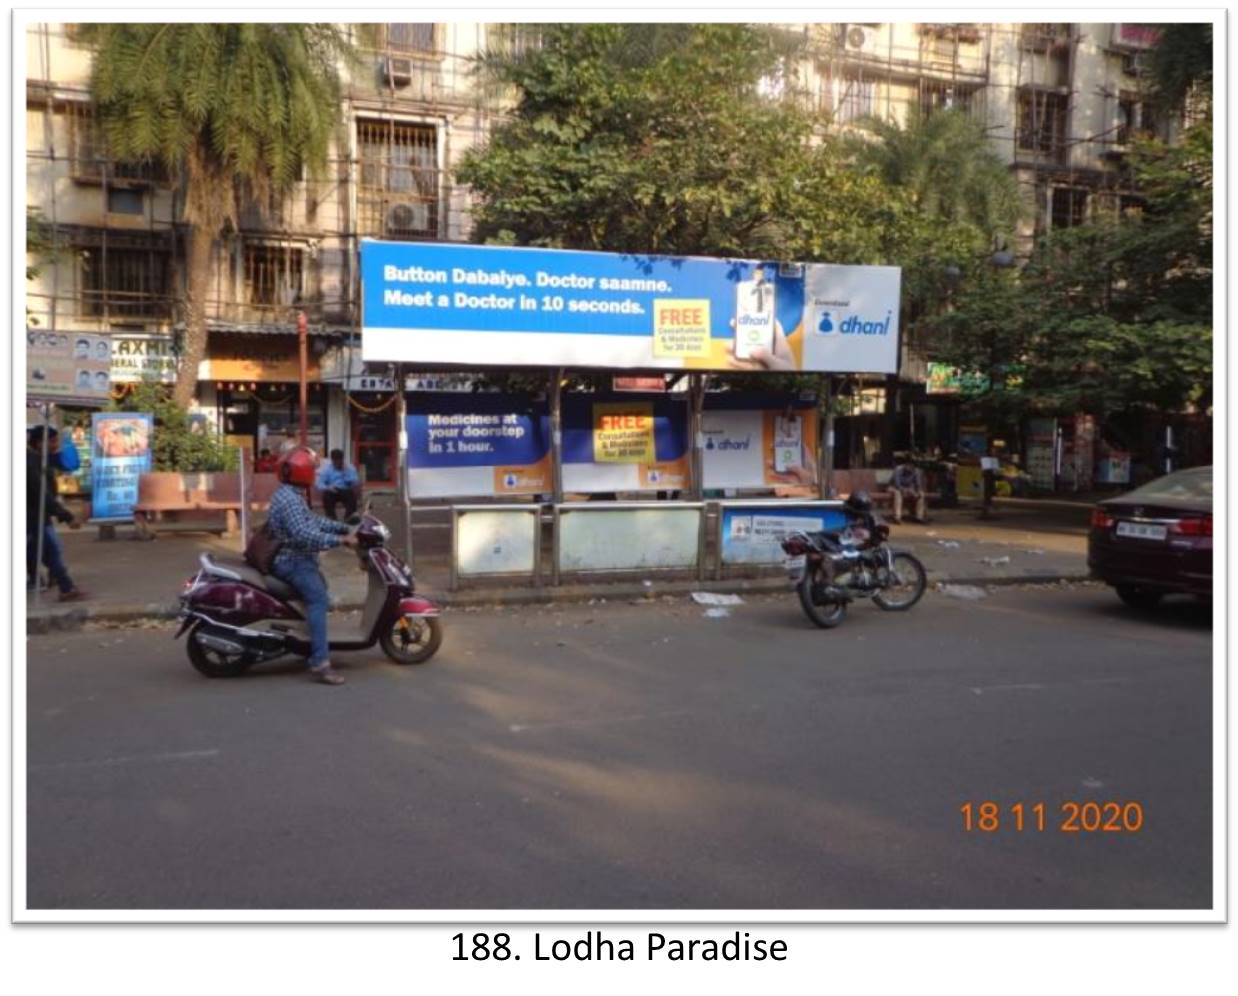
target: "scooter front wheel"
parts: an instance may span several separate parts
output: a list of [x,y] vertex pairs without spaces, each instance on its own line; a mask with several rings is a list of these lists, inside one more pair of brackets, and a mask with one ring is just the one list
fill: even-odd
[[439,618],[420,618],[412,619],[401,617],[379,637],[379,643],[385,654],[398,665],[413,665],[425,663],[437,652],[442,640],[441,624]]

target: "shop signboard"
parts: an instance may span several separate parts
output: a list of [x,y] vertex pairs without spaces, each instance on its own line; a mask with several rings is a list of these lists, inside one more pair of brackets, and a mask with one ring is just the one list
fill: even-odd
[[179,359],[179,355],[174,338],[168,335],[144,334],[117,334],[112,337],[111,366],[110,370],[112,383],[139,383],[144,382],[175,383]]
[[772,370],[895,373],[898,367],[900,268],[783,263],[715,258],[654,256],[527,248],[362,240],[361,251],[363,312],[362,351],[366,362],[629,369]]
[[99,407],[110,400],[111,340],[108,336],[27,328],[27,375],[26,386],[28,399]]
[[707,489],[762,488],[812,486],[817,484],[818,420],[813,402],[798,401],[775,408],[775,399],[767,398],[763,407],[754,407],[762,399],[737,395],[733,400],[722,396],[709,398],[701,419],[703,476],[703,486]]
[[92,518],[98,520],[131,520],[138,497],[140,476],[152,468],[152,449],[153,417],[147,413],[96,413],[92,415],[91,436],[91,490]]

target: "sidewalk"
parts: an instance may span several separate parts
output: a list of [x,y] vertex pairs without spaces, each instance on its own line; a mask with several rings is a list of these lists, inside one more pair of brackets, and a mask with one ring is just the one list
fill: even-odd
[[[1085,579],[1088,507],[1036,506],[1022,503],[999,506],[996,519],[980,520],[977,508],[934,510],[930,524],[892,526],[892,544],[915,553],[926,566],[930,583],[985,584],[1035,583]],[[153,541],[134,540],[130,528],[119,529],[115,540],[101,541],[93,528],[60,531],[72,578],[91,596],[88,601],[67,606],[58,604],[55,592],[44,593],[42,604],[36,608],[27,592],[27,625],[30,632],[77,628],[87,621],[123,621],[174,615],[182,584],[197,571],[201,552],[232,558],[240,557],[240,538],[193,533],[167,534]],[[449,593],[449,527],[446,512],[416,516],[414,527],[414,563],[418,589],[450,605],[578,601],[593,598],[622,599],[656,594],[683,594],[696,590],[730,592],[782,590],[787,584],[780,572],[767,571],[761,576],[716,580],[668,579],[655,573],[620,582],[511,587],[477,586]],[[321,563],[338,609],[357,609],[364,599],[366,580],[351,553],[341,550],[322,554]],[[392,549],[403,554],[403,526],[388,509],[375,509],[393,527]]]

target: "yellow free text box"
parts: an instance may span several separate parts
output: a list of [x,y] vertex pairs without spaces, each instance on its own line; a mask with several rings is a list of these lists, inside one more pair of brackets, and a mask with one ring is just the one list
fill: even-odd
[[659,358],[701,358],[710,356],[710,299],[655,299],[653,303],[654,311],[654,333],[653,356]]

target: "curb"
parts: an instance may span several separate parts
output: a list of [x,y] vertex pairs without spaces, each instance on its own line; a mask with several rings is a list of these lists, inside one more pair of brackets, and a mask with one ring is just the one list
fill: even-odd
[[[791,591],[786,578],[776,577],[689,581],[676,580],[602,585],[567,585],[556,588],[498,589],[480,589],[428,594],[443,607],[471,608],[484,606],[568,604],[593,601],[619,601],[650,598],[669,595],[685,597],[695,590],[732,594],[767,594]],[[44,609],[26,615],[27,634],[79,632],[89,623],[134,623],[147,620],[172,620],[179,612],[179,603],[119,603],[108,606],[93,607],[78,605],[64,609]],[[1052,574],[985,576],[936,576],[929,571],[929,585],[946,584],[985,586],[1011,586],[1025,584],[1068,584],[1094,580],[1087,574]],[[337,612],[361,611],[362,601],[332,601],[331,610]]]

